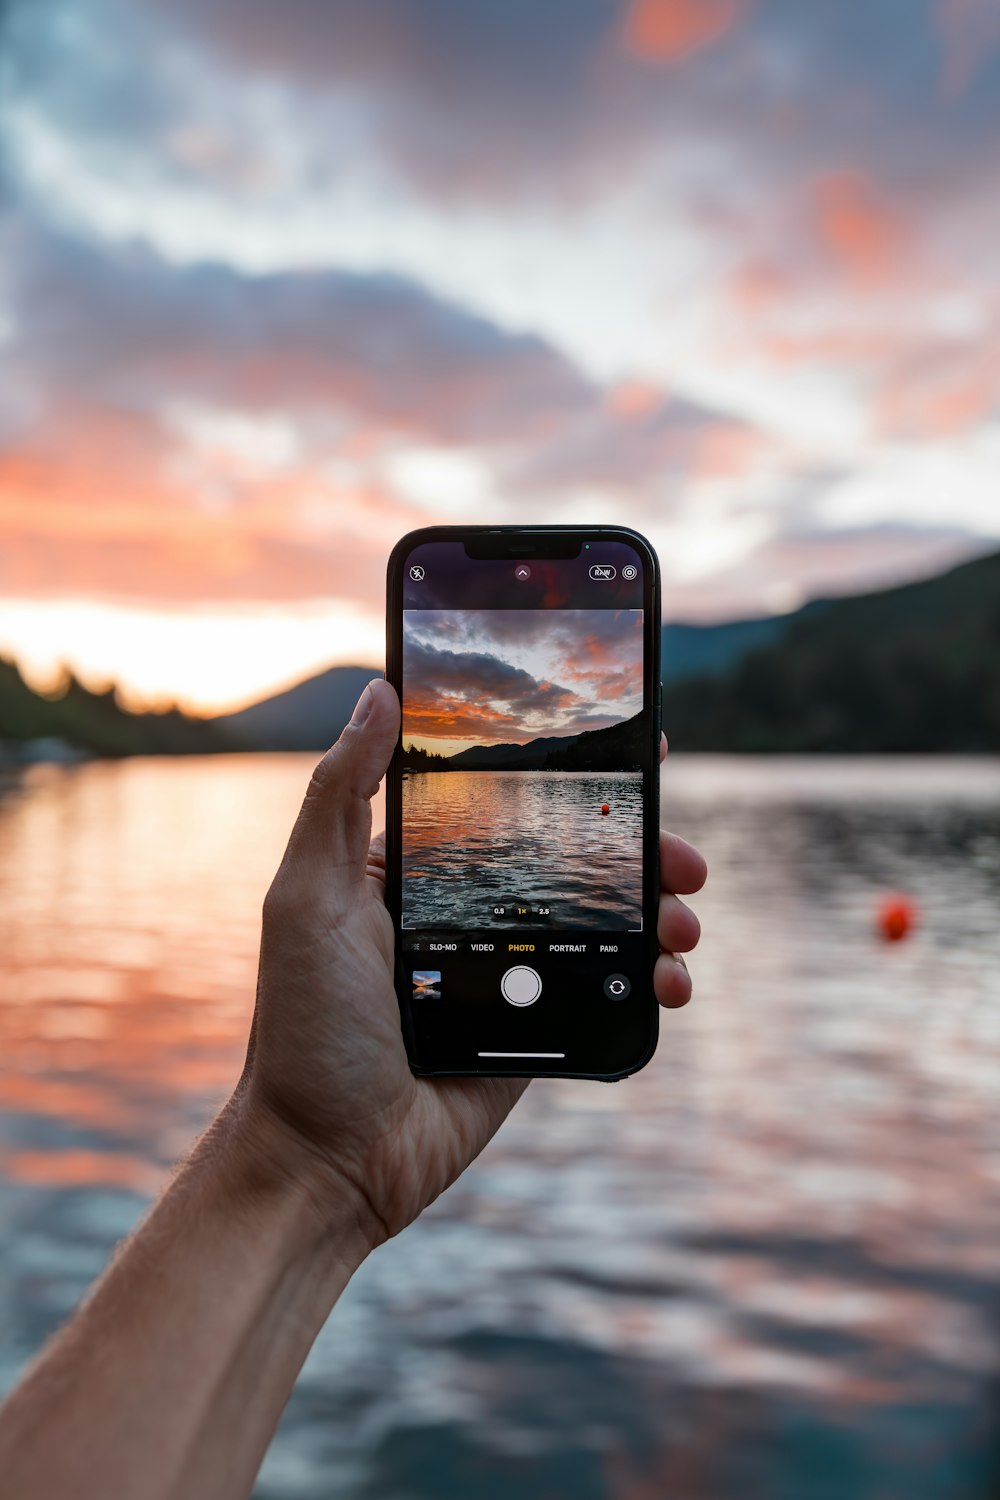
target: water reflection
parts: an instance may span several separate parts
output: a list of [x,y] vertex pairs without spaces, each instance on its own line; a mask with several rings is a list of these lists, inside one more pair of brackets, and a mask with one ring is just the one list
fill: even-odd
[[[675,758],[663,784],[671,822],[707,850],[713,875],[698,905],[707,938],[693,961],[698,1004],[666,1020],[656,1061],[628,1084],[536,1083],[481,1162],[413,1228],[364,1266],[308,1363],[258,1487],[267,1500],[326,1495],[645,1500],[654,1497],[984,1497],[994,1493],[1000,1218],[1000,934],[1000,777],[995,762],[752,762]],[[2,1129],[0,1303],[5,1381],[72,1304],[239,1071],[253,988],[259,906],[309,772],[307,757],[34,769],[12,781],[0,806],[0,1125]],[[896,885],[913,892],[923,917],[915,936],[892,948],[877,940],[872,919],[877,896]]]
[[494,903],[510,908],[515,901],[550,907],[553,929],[619,930],[642,925],[642,774],[638,772],[457,772],[409,773],[403,779],[403,924],[410,927],[509,928],[511,919],[492,916]]

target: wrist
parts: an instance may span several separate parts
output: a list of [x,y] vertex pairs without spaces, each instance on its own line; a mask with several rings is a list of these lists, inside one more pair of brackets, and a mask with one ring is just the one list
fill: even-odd
[[237,1091],[223,1109],[213,1127],[224,1142],[229,1165],[227,1176],[244,1209],[251,1216],[262,1213],[284,1219],[304,1252],[316,1247],[352,1274],[370,1252],[387,1238],[386,1229],[363,1194],[283,1118],[248,1092]]

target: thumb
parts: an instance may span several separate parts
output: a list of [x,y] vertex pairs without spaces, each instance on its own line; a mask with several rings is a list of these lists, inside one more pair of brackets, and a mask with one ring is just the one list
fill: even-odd
[[385,774],[399,737],[400,709],[395,689],[382,679],[374,679],[364,688],[352,717],[339,738],[315,768],[289,846],[289,855],[321,864],[327,871],[336,870],[341,879],[361,881],[365,873],[372,825],[370,801]]

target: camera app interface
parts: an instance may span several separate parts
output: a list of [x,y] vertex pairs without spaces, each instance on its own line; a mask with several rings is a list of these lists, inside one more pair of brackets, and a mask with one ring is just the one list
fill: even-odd
[[444,1007],[473,1004],[496,1010],[492,1020],[483,1012],[476,1040],[498,1045],[476,1049],[478,1057],[537,1057],[546,1030],[554,1058],[566,1058],[565,1005],[569,992],[607,1007],[626,1003],[641,962],[643,906],[643,808],[650,728],[644,698],[643,585],[640,555],[624,543],[592,544],[571,560],[472,560],[461,543],[431,543],[415,549],[404,568],[402,776],[402,934],[415,1026],[436,1029]]

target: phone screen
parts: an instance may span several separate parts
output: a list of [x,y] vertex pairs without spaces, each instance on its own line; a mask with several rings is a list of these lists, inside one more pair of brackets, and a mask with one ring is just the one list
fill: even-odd
[[402,744],[396,779],[400,984],[413,1061],[429,1071],[616,1073],[640,1064],[649,1045],[650,797],[655,803],[658,739],[650,659],[649,558],[628,540],[601,540],[597,534],[571,557],[471,557],[463,540],[424,541],[401,559],[401,660]]

